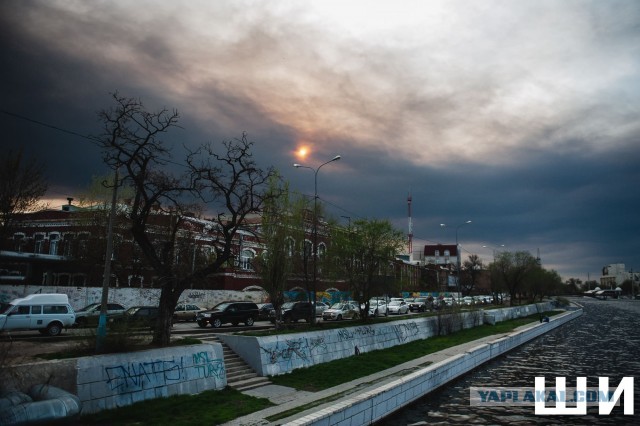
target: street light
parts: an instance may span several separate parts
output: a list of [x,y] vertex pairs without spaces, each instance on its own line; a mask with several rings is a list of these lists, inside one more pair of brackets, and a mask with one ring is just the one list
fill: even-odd
[[[315,310],[316,302],[316,294],[317,272],[317,256],[318,252],[317,247],[318,243],[317,216],[318,185],[317,183],[318,173],[323,166],[330,163],[341,159],[341,155],[336,155],[335,157],[315,168],[298,164],[292,164],[296,168],[305,168],[314,171],[314,211],[313,234],[313,247],[312,251],[313,261],[312,294],[312,304]],[[315,315],[312,315],[312,321],[315,322]]]

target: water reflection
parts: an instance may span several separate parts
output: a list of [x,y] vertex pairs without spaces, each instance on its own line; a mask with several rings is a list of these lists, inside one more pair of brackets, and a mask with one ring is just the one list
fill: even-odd
[[[514,424],[521,425],[566,424],[580,425],[587,424],[640,424],[640,301],[622,300],[575,299],[584,306],[584,314],[579,318],[482,366],[464,377],[443,387],[390,417],[377,425],[403,425],[426,424],[444,425],[455,424]],[[587,376],[589,387],[598,387],[598,376],[610,376],[613,387],[617,385],[623,376],[635,376],[635,416],[622,416],[622,407],[615,407],[610,416],[599,416],[596,407],[589,407],[587,416],[535,416],[533,406],[489,407],[469,406],[469,387],[522,387],[533,388],[535,376],[545,376],[549,387],[556,376],[566,376],[568,383],[572,385],[576,376]]]

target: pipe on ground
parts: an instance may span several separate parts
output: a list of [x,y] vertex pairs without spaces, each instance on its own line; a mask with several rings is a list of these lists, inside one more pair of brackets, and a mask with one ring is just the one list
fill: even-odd
[[0,410],[0,425],[25,425],[30,423],[43,422],[71,417],[79,414],[81,409],[81,403],[78,397],[56,387],[40,384],[42,385],[34,385],[29,392],[33,402],[25,402]]

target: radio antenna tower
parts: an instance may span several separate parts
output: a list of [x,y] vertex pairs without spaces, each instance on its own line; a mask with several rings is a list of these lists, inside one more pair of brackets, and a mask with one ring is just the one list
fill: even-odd
[[409,259],[411,262],[413,252],[412,249],[412,241],[413,237],[412,224],[412,216],[411,209],[412,197],[410,192],[407,199],[408,205],[408,247]]

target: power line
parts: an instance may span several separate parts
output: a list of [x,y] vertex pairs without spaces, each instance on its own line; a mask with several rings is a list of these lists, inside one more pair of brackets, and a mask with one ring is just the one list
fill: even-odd
[[97,138],[89,135],[84,135],[74,131],[66,129],[50,124],[31,118],[19,114],[4,110],[5,109],[0,109],[3,114],[7,115],[27,121],[38,125],[56,130],[65,133],[76,136],[96,142],[101,141]]
[[[45,127],[61,132],[89,140],[97,144],[101,144],[103,142],[100,138],[90,135],[84,135],[72,130],[67,129],[54,125],[50,124],[12,112],[1,109],[0,108],[0,112],[6,115],[23,120]],[[172,164],[187,168],[189,167],[186,164],[177,162],[172,160],[168,159],[159,158],[158,161]]]

